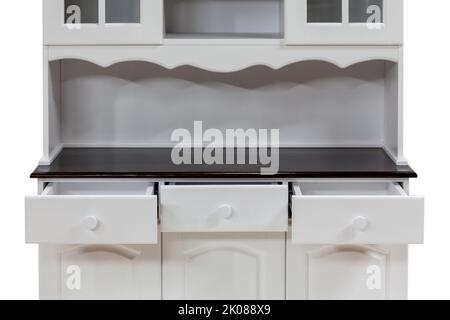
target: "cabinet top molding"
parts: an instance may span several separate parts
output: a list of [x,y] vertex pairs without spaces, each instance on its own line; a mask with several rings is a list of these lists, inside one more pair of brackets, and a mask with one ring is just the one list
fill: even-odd
[[214,72],[234,72],[258,65],[262,65],[274,69],[279,69],[294,63],[315,60],[328,62],[340,68],[345,68],[358,63],[373,60],[384,60],[394,62],[399,62],[401,55],[401,47],[396,46],[388,47],[367,46],[363,47],[351,46],[310,46],[292,47],[276,45],[208,45],[204,44],[196,45],[174,44],[159,46],[48,46],[48,61],[54,61],[68,59],[75,59],[87,61],[103,67],[108,67],[118,63],[132,61],[140,61],[154,63],[169,69],[187,65]]

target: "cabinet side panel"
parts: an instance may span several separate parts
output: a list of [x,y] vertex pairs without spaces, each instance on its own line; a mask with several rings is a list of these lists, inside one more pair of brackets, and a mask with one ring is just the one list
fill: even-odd
[[60,121],[61,99],[61,63],[58,61],[49,63],[49,87],[48,91],[49,99],[49,149],[51,155],[57,148],[58,148],[61,142],[60,139]]
[[384,130],[385,140],[385,145],[391,155],[398,157],[398,135],[399,97],[399,86],[398,82],[399,76],[398,72],[399,72],[398,64],[385,62],[385,67],[386,76],[385,85],[385,126]]
[[389,299],[394,300],[408,300],[408,254],[409,250],[407,245],[403,245],[401,246],[394,246],[390,248],[391,252],[390,259],[390,265],[391,271],[389,275]]
[[58,246],[54,245],[39,245],[39,296],[41,300],[60,300],[59,282],[59,278],[60,270],[59,272],[58,253]]
[[407,165],[408,163],[403,153],[403,70],[403,49],[399,47],[399,63],[385,62],[385,102],[384,125],[384,143],[386,150],[388,153],[398,165]]
[[59,151],[61,146],[61,139],[60,134],[61,130],[60,126],[61,122],[60,120],[61,116],[61,61],[49,62],[47,59],[47,51],[45,48],[44,53],[44,65],[43,70],[44,76],[43,80],[44,86],[44,94],[43,92],[44,103],[43,107],[44,113],[43,117],[44,121],[43,127],[44,129],[44,156],[40,163],[44,165],[49,164]]

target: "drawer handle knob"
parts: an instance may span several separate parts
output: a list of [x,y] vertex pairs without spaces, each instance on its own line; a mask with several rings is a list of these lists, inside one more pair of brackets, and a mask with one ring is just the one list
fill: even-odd
[[233,214],[233,209],[230,205],[224,204],[226,205],[221,205],[216,211],[216,213],[225,219],[231,219]]
[[90,231],[95,231],[99,226],[99,220],[94,216],[89,216],[84,219],[83,218],[82,224],[84,228]]
[[366,217],[360,216],[353,218],[352,224],[353,228],[361,232],[362,232],[366,231],[369,226],[369,221]]

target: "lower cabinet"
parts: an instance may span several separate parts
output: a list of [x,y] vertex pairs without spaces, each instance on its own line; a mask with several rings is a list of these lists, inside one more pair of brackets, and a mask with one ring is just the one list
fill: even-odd
[[407,282],[408,244],[423,243],[424,198],[408,196],[402,185],[391,182],[302,182],[293,184],[290,201],[292,217],[290,228],[288,224],[289,189],[287,184],[192,184],[180,183],[160,184],[159,189],[151,182],[87,182],[64,181],[47,183],[40,196],[26,198],[26,232],[27,242],[40,244],[40,295],[42,299],[71,299],[218,300],[278,300],[371,299],[407,299]]
[[161,251],[159,245],[95,245],[73,246],[40,245],[40,299],[62,300],[122,300],[161,299]]
[[129,300],[181,300],[185,299],[194,300],[256,300],[260,299],[277,300],[287,299],[292,300],[366,300],[407,299],[407,246],[331,245],[301,245],[285,239],[285,233],[212,234],[206,233],[167,233],[162,236],[163,249],[158,245],[96,245],[74,246],[40,245],[40,299],[87,300]]
[[162,240],[162,259],[163,299],[172,300],[220,300],[231,300],[285,299],[285,259],[286,233],[288,229],[288,203],[289,193],[287,184],[183,184],[160,184],[159,192]]
[[374,300],[407,299],[407,263],[408,245],[423,243],[424,198],[409,196],[401,184],[381,181],[333,181],[320,181],[316,182],[302,182],[293,184],[291,201],[292,223],[287,242],[286,260],[287,264],[287,299],[326,300]]
[[287,299],[294,300],[387,300],[391,299],[400,300],[407,299],[407,255],[408,249],[407,245],[399,246],[377,246],[355,245],[297,245],[288,240],[287,247]]
[[163,238],[163,299],[174,300],[192,299],[197,300],[206,300],[229,299],[238,300],[271,299],[278,300],[285,299],[285,233],[164,233]]

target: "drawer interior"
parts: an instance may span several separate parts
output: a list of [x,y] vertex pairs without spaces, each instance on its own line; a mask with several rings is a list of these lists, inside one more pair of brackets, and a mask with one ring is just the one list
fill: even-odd
[[293,184],[293,194],[296,196],[406,196],[406,193],[399,184],[390,182],[303,182]]
[[264,186],[279,185],[284,183],[272,182],[220,182],[171,182],[169,183],[165,183],[165,185],[172,186],[244,186],[248,185],[249,186]]
[[56,195],[67,196],[76,195],[87,196],[91,195],[100,196],[112,196],[116,195],[121,196],[135,195],[137,196],[154,195],[154,184],[147,182],[54,182],[48,184],[41,195]]

